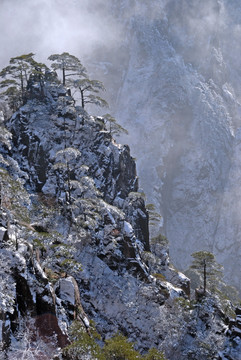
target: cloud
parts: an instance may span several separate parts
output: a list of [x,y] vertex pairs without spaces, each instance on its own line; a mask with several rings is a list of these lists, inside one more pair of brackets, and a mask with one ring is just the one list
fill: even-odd
[[48,56],[53,53],[66,51],[78,56],[82,56],[89,55],[97,46],[110,47],[115,45],[119,38],[121,33],[120,28],[117,23],[111,15],[108,8],[108,1],[98,0],[67,0],[1,0],[0,7],[0,42],[1,52],[0,67],[6,66],[8,62],[9,58],[25,53],[33,52],[37,54],[36,60],[45,61]]

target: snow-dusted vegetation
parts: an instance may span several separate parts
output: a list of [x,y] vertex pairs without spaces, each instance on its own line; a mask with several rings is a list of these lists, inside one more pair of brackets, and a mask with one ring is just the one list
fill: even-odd
[[[33,60],[33,54],[17,57],[19,83],[14,85],[18,90],[18,101],[13,97],[1,122],[3,135],[0,139],[1,153],[0,183],[1,187],[0,242],[1,279],[0,316],[1,353],[4,359],[75,359],[122,360],[143,359],[147,360],[222,359],[237,359],[241,346],[239,327],[239,308],[235,309],[230,300],[221,294],[218,280],[215,288],[199,288],[195,293],[190,288],[190,280],[170,263],[167,239],[160,234],[155,238],[149,239],[149,213],[154,227],[158,216],[151,205],[147,211],[144,193],[139,190],[135,162],[127,145],[117,144],[110,126],[104,117],[91,116],[80,106],[76,106],[70,90],[59,81],[56,73]],[[22,68],[29,71],[27,83],[22,82]],[[203,283],[197,279],[197,287]],[[26,58],[30,65],[25,68]],[[4,89],[3,100],[7,95]]]

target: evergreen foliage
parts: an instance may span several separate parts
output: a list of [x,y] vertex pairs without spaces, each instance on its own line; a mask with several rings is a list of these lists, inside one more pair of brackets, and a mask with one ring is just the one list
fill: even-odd
[[73,82],[73,86],[79,90],[80,91],[81,99],[81,106],[85,109],[85,105],[89,103],[92,104],[102,107],[108,107],[108,103],[102,98],[98,95],[100,91],[105,91],[105,87],[104,87],[103,83],[97,80],[91,80],[87,78],[83,79],[78,79],[74,81]]
[[200,251],[192,254],[193,260],[192,264],[189,268],[196,270],[201,277],[203,281],[203,293],[206,294],[207,285],[207,281],[209,284],[213,284],[215,282],[220,281],[220,280],[222,276],[222,266],[217,263],[214,256],[211,252],[205,251]]
[[151,241],[152,244],[159,244],[163,246],[163,247],[168,246],[168,239],[166,238],[167,237],[161,234],[156,235],[158,236],[152,238]]
[[63,358],[67,360],[72,360],[85,359],[85,356],[91,356],[96,359],[100,360],[104,360],[104,359],[101,353],[101,348],[97,341],[100,340],[100,336],[95,328],[94,322],[90,321],[89,331],[91,334],[91,336],[87,333],[84,325],[80,322],[76,320],[71,325],[69,329],[69,336],[71,343],[70,345],[63,349]]
[[99,96],[99,91],[105,91],[104,85],[100,81],[96,80],[91,80],[87,77],[87,73],[85,68],[77,57],[66,52],[60,54],[56,54],[50,55],[48,59],[52,62],[51,67],[55,70],[60,70],[62,73],[62,82],[64,86],[67,85],[72,88],[76,89],[80,92],[81,98],[81,105],[84,109],[86,104],[93,104],[102,107],[108,107],[108,103],[104,99]]
[[160,222],[162,218],[162,216],[156,211],[155,206],[154,204],[148,204],[147,203],[146,208],[148,212],[149,218],[149,225],[154,226],[156,226],[159,222],[160,224]]
[[73,342],[63,350],[63,358],[66,360],[92,359],[101,360],[166,360],[163,354],[154,348],[150,349],[146,355],[142,355],[134,349],[134,344],[128,340],[125,336],[120,333],[115,334],[114,336],[104,342],[103,346],[100,345],[101,338],[96,329],[93,321],[91,321],[89,334],[83,325],[83,324],[78,321],[74,321],[70,327],[70,340]]
[[47,68],[45,64],[38,63],[33,59],[34,55],[32,52],[28,54],[24,54],[10,59],[10,64],[0,71],[0,77],[3,79],[0,83],[0,89],[4,89],[0,94],[2,99],[7,101],[9,106],[11,110],[16,111],[18,107],[24,103],[26,97],[27,91],[27,87],[30,74],[32,74],[38,77],[41,84],[42,84],[42,80],[43,70]]
[[85,77],[86,70],[79,59],[73,55],[72,55],[67,52],[65,52],[61,54],[55,54],[48,56],[48,60],[52,61],[51,67],[55,70],[60,70],[62,73],[62,82],[65,87],[66,83],[66,78],[69,77],[75,77],[73,78],[80,77]]
[[141,359],[141,357],[138,353],[134,348],[134,344],[130,342],[121,334],[116,334],[115,336],[110,339],[106,341],[103,351],[105,358],[105,359],[112,360],[127,360],[125,359],[132,360]]
[[143,356],[143,360],[165,360],[165,358],[163,354],[164,353],[159,352],[157,349],[153,348],[151,348],[146,355]]
[[119,124],[117,122],[115,118],[109,114],[105,114],[103,117],[109,131],[111,135],[115,135],[119,136],[121,133],[128,134],[128,131]]
[[[10,64],[0,71],[0,77],[0,99],[4,102],[1,104],[8,104],[8,109],[15,111],[28,100],[27,99],[32,97],[35,91],[34,86],[37,82],[40,97],[44,96],[44,86],[46,81],[57,82],[57,78],[49,75],[50,70],[45,64],[34,61],[35,54],[30,53],[18,56],[10,59]],[[101,92],[105,91],[105,87],[101,81],[88,78],[86,69],[77,57],[66,52],[60,54],[52,54],[47,58],[52,62],[51,67],[54,71],[61,71],[62,75],[62,84],[71,88],[80,93],[80,100],[82,111],[88,103],[100,107],[108,107],[108,103],[100,96]],[[127,130],[117,123],[113,116],[107,113],[104,117],[105,124],[108,126],[109,132],[113,135],[119,135],[122,133],[128,134]]]

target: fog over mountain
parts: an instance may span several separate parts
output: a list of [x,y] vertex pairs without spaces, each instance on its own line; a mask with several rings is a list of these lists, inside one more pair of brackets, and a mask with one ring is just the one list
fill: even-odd
[[67,2],[63,0],[24,0],[20,2],[15,0],[6,1],[1,0],[0,7],[1,11],[0,15],[1,21],[1,45],[2,49],[1,66],[5,65],[8,61],[10,57],[16,56],[20,53],[35,52],[39,59],[46,60],[50,53],[68,51],[82,57],[91,54],[96,47],[107,47],[114,48],[116,42],[119,37],[119,29],[111,14],[107,13],[107,7],[108,1],[103,1],[95,0],[91,1],[81,0],[71,0]]
[[241,45],[241,6],[238,0],[205,0],[198,2],[191,0],[138,0],[94,0],[90,1],[38,0],[0,0],[0,41],[2,52],[0,67],[6,66],[9,58],[23,53],[34,52],[38,60],[45,60],[51,53],[67,51],[79,57],[93,76],[104,81],[107,89],[106,96],[110,103],[110,110],[129,131],[129,136],[123,140],[129,143],[133,154],[137,159],[140,183],[147,195],[147,202],[153,202],[163,218],[163,233],[169,238],[171,258],[179,268],[184,269],[188,266],[190,255],[193,251],[204,249],[214,252],[219,262],[224,265],[227,278],[240,288],[239,274],[241,250],[240,202],[241,198],[240,117],[241,77],[240,55]]

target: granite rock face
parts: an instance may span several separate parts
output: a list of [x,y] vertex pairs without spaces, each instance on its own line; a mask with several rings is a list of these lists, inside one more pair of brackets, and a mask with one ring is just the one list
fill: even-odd
[[[225,350],[229,340],[226,336],[226,318],[218,299],[209,298],[202,304],[191,304],[188,298],[190,294],[190,280],[170,265],[167,244],[149,242],[148,215],[142,193],[138,191],[138,184],[134,161],[127,146],[118,145],[106,129],[102,118],[89,116],[83,109],[75,106],[73,99],[64,87],[46,80],[41,95],[35,85],[32,95],[7,123],[8,147],[2,139],[1,147],[6,149],[2,153],[0,174],[1,192],[1,246],[0,251],[2,286],[0,323],[1,347],[5,357],[20,357],[33,341],[35,353],[30,356],[41,356],[48,351],[47,360],[56,355],[61,357],[60,348],[69,343],[68,330],[73,320],[80,321],[88,333],[90,320],[94,320],[103,340],[120,331],[135,343],[138,349],[144,352],[154,346],[165,352],[168,359],[183,360],[190,356],[194,359],[218,358],[218,351]],[[36,338],[34,329],[38,329]]]
[[234,255],[240,253],[240,231],[237,219],[240,215],[239,194],[239,165],[240,101],[240,66],[238,53],[240,49],[239,36],[237,39],[237,26],[240,22],[240,4],[236,1],[215,1],[205,0],[201,4],[188,1],[178,2],[174,0],[134,3],[128,0],[112,2],[112,8],[120,24],[124,23],[124,38],[119,52],[126,51],[122,64],[113,61],[109,70],[105,67],[110,82],[113,77],[113,67],[121,70],[122,74],[116,88],[117,98],[110,97],[117,117],[129,132],[128,142],[136,159],[141,186],[144,190],[150,203],[154,203],[164,219],[160,226],[170,242],[170,253],[174,263],[181,269],[186,269],[190,263],[190,253],[204,249],[214,252],[219,262],[225,266],[226,279],[240,289],[239,269],[240,265],[239,257]]
[[[88,327],[89,320],[81,305],[89,297],[90,301],[86,307],[90,314],[96,309],[102,321],[105,316],[100,305],[104,300],[105,293],[96,297],[89,292],[87,282],[97,290],[109,282],[104,274],[109,272],[109,276],[122,279],[126,272],[133,284],[143,281],[162,304],[169,295],[167,287],[163,285],[164,293],[156,287],[147,265],[141,258],[141,252],[150,250],[148,227],[148,215],[142,196],[138,191],[138,183],[134,161],[131,157],[129,147],[118,145],[106,129],[103,119],[91,117],[76,105],[66,89],[60,85],[46,81],[43,94],[32,81],[31,85],[34,89],[26,103],[12,117],[7,123],[8,131],[1,123],[7,138],[1,139],[2,154],[1,163],[1,250],[2,277],[6,282],[1,285],[8,290],[2,292],[1,325],[5,335],[2,340],[2,350],[21,352],[21,347],[13,348],[11,337],[21,333],[26,317],[30,323],[34,321],[40,332],[40,342],[44,327],[41,320],[48,324],[48,328],[57,334],[57,344],[62,347],[68,343],[67,329],[73,319],[78,318]],[[119,321],[110,321],[110,325],[105,328],[103,335],[121,327]],[[109,289],[111,299],[115,299],[115,292]],[[177,293],[182,293],[182,289],[177,289]],[[127,304],[123,304],[123,309],[127,308]]]

